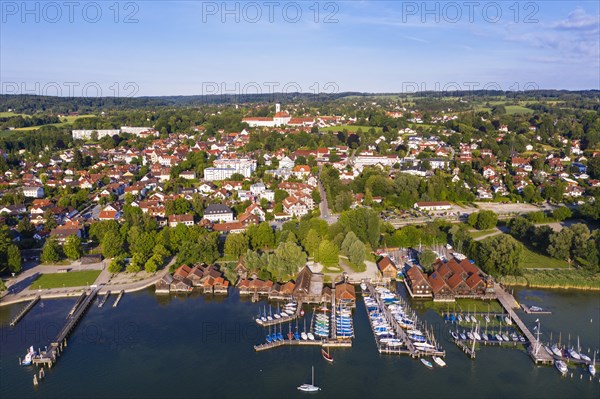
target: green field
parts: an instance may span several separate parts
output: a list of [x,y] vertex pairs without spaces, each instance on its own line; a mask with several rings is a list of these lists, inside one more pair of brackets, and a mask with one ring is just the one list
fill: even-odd
[[31,284],[30,289],[47,289],[69,287],[76,287],[89,285],[93,284],[101,272],[100,270],[86,270],[84,271],[76,271],[64,273],[42,274]]
[[534,111],[531,109],[518,105],[508,105],[510,106],[505,106],[506,110],[507,115],[520,114],[532,114]]
[[73,116],[69,116],[62,118],[64,122],[43,125],[20,128],[15,129],[12,131],[27,131],[36,130],[44,126],[48,126],[63,127],[74,122],[76,119],[80,118],[84,118],[95,117],[95,115],[90,114],[88,115]]
[[533,251],[525,245],[524,251],[523,262],[523,266],[526,268],[553,268],[560,269],[569,267],[569,265],[566,261],[550,257]]
[[381,133],[383,128],[379,127],[364,126],[356,125],[341,125],[339,126],[331,126],[320,129],[319,130],[323,131],[332,132],[336,132],[346,130],[349,132],[355,132],[359,130],[360,129],[364,132],[368,131],[369,129],[374,128],[376,132]]
[[0,112],[0,118],[5,118],[9,117],[18,116],[20,115],[25,117],[29,115],[24,114],[20,114],[12,112]]

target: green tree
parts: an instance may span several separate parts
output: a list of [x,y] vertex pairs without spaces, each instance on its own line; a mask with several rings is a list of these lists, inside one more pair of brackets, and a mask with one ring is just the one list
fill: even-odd
[[309,256],[314,257],[317,250],[321,241],[321,238],[316,230],[312,229],[311,228],[308,232],[304,241],[304,247],[307,252],[308,252]]
[[130,262],[129,263],[126,268],[126,272],[129,273],[136,273],[140,272],[144,264],[142,257],[137,254],[132,257]]
[[152,274],[156,272],[163,261],[162,257],[158,255],[154,255],[149,259],[147,261],[144,267],[146,272]]
[[247,233],[250,239],[253,249],[263,249],[272,248],[274,245],[275,239],[273,231],[270,225],[266,222],[262,222],[257,226],[253,225],[248,228]]
[[318,249],[315,255],[315,261],[320,263],[326,266],[333,266],[339,264],[339,250],[337,246],[332,242],[328,240],[323,240],[320,244]]
[[498,217],[496,213],[490,210],[483,210],[476,213],[470,214],[468,220],[468,224],[475,228],[479,230],[485,230],[493,228],[497,225]]
[[7,264],[9,269],[11,273],[19,273],[22,269],[22,261],[21,254],[19,249],[16,245],[12,244],[8,246],[6,252]]
[[568,208],[564,206],[552,210],[552,217],[558,221],[563,221],[566,219],[570,218],[572,215],[572,211]]
[[83,253],[81,242],[81,238],[76,235],[70,235],[66,240],[63,246],[63,252],[69,259],[74,260],[80,259]]
[[114,257],[109,264],[108,269],[109,273],[116,274],[122,271],[124,267],[124,261],[123,257]]
[[249,241],[247,236],[243,233],[237,234],[233,234],[231,233],[227,235],[225,243],[224,250],[225,254],[229,255],[237,259],[242,255],[248,251],[249,247]]
[[353,244],[357,241],[359,241],[356,235],[353,231],[349,231],[346,235],[342,243],[340,248],[342,253],[347,256],[349,256],[350,249]]
[[424,271],[428,272],[428,273],[432,271],[432,267],[433,263],[437,260],[437,254],[434,252],[430,250],[423,250],[423,251],[419,253],[418,258],[420,264],[423,268]]
[[44,263],[55,263],[59,261],[61,257],[60,251],[60,247],[56,240],[52,238],[48,238],[43,247],[41,257],[41,261]]
[[365,253],[366,249],[364,243],[356,239],[352,244],[349,249],[347,254],[349,261],[353,264],[357,266],[363,266],[365,259]]
[[124,240],[120,233],[106,233],[102,240],[101,247],[103,256],[106,258],[111,258],[115,257],[124,253]]
[[522,272],[522,264],[524,249],[523,245],[510,236],[502,234],[477,242],[473,242],[473,246],[471,250],[471,255],[477,262],[485,272],[495,277],[505,275],[520,275]]

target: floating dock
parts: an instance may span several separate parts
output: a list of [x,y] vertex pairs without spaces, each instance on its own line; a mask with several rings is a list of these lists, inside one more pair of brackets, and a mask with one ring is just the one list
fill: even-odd
[[31,310],[40,299],[40,295],[38,295],[32,300],[24,307],[21,310],[10,323],[10,326],[13,327]]

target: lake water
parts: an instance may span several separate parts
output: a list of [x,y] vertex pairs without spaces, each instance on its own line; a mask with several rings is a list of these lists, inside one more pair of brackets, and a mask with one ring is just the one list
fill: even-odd
[[[74,302],[73,298],[41,301],[14,329],[7,325],[23,304],[0,308],[0,398],[179,398],[200,397],[298,398],[310,395],[297,391],[296,386],[310,381],[310,367],[315,366],[315,383],[323,391],[311,395],[320,397],[371,398],[425,397],[430,398],[533,397],[538,398],[600,398],[600,386],[598,377],[591,383],[585,369],[572,367],[573,377],[561,377],[554,367],[535,366],[524,350],[486,347],[478,351],[476,360],[471,360],[451,342],[442,318],[430,310],[423,310],[415,303],[419,317],[435,328],[437,337],[447,352],[447,368],[426,369],[419,361],[404,356],[380,355],[377,351],[363,302],[359,300],[354,316],[356,338],[352,349],[332,349],[335,362],[332,366],[323,360],[317,347],[284,347],[256,353],[252,345],[264,342],[265,331],[253,322],[262,303],[240,300],[236,290],[227,298],[208,299],[201,296],[161,297],[148,290],[125,295],[117,308],[112,308],[113,296],[102,309],[93,305],[70,337],[67,349],[37,389],[32,384],[34,368],[18,366],[18,361],[29,345],[42,348],[54,337]],[[566,343],[571,333],[571,343],[576,344],[578,334],[582,349],[600,349],[600,293],[520,289],[514,293],[519,301],[551,310],[553,315],[526,315],[522,318],[531,327],[539,316],[542,324],[542,340],[549,340],[551,331],[555,342],[562,331],[562,342]]]

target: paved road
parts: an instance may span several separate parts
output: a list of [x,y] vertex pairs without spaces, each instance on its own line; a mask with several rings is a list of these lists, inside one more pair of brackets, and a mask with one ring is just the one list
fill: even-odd
[[321,199],[319,206],[320,213],[320,217],[324,220],[330,225],[338,221],[338,216],[331,214],[328,204],[327,199],[326,193],[322,184],[321,183],[320,178],[318,181],[318,186],[319,192]]

